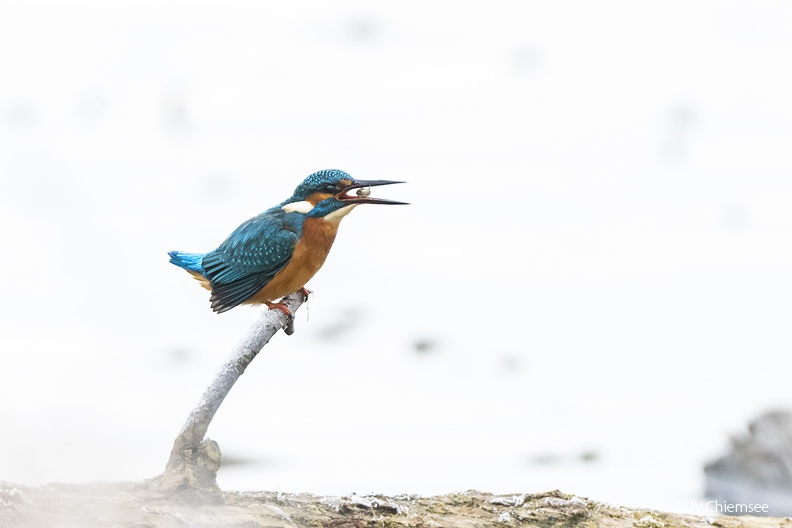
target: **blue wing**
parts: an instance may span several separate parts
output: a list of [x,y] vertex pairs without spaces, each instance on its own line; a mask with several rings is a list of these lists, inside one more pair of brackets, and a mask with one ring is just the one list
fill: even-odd
[[[200,273],[209,281],[212,291],[210,299],[212,308],[215,312],[222,313],[244,302],[269,283],[275,275],[288,264],[300,235],[302,224],[302,215],[284,212],[280,207],[274,207],[240,225],[217,249],[200,256]],[[190,267],[175,263],[189,270],[195,267],[195,263],[189,260]],[[179,259],[186,260],[182,253],[176,252]]]

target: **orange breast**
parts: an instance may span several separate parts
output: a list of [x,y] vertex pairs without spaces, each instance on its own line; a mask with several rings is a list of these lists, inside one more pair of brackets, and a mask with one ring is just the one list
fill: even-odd
[[259,304],[281,298],[300,289],[313,277],[323,264],[328,254],[337,233],[338,223],[327,222],[319,218],[307,218],[304,223],[301,237],[295,248],[294,253],[286,267],[277,274],[267,285],[245,302],[247,304]]

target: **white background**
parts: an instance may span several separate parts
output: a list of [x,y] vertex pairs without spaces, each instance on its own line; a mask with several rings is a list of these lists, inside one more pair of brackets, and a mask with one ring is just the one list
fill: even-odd
[[211,250],[244,220],[285,199],[307,174],[323,168],[342,168],[358,178],[408,180],[407,185],[377,189],[378,195],[413,202],[408,207],[359,207],[345,221],[327,264],[308,286],[317,293],[298,315],[296,335],[276,337],[234,388],[209,431],[227,457],[219,478],[224,488],[342,493],[441,493],[472,488],[495,492],[564,491],[624,505],[676,509],[702,494],[702,465],[725,452],[729,437],[760,412],[789,404],[792,231],[792,6],[786,2],[492,2],[472,7],[459,2],[106,2],[58,3],[4,1],[0,3],[0,264],[0,479],[28,484],[147,478],[160,472],[181,423],[230,350],[260,313],[245,306],[218,317],[209,310],[207,294],[189,275],[167,263],[167,250]]

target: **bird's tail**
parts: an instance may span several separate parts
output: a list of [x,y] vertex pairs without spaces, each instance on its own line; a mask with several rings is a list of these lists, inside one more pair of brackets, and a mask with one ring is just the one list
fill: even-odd
[[198,280],[205,289],[211,290],[212,288],[210,281],[205,277],[202,262],[206,254],[199,254],[176,251],[170,251],[169,254],[171,263],[186,270]]
[[202,261],[205,255],[206,254],[200,254],[177,251],[170,251],[169,254],[171,263],[188,271],[195,274],[195,273],[203,275],[204,271],[202,265]]

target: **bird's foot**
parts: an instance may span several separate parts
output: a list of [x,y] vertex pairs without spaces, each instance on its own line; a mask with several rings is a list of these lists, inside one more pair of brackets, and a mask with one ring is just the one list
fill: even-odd
[[[288,320],[284,329],[284,330],[287,335],[292,335],[294,331],[294,320],[291,311],[285,303],[281,302],[275,302],[265,301],[264,304],[271,310],[276,309],[282,311],[287,316]],[[303,287],[299,290],[302,294],[304,298],[304,301],[307,301],[309,296],[313,292]]]
[[283,303],[275,303],[267,301],[265,303],[270,310],[275,309],[282,311],[287,317],[291,318],[292,316],[291,312],[287,306]]

